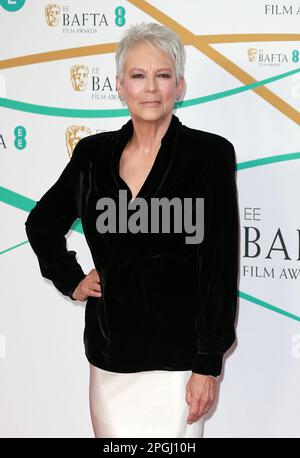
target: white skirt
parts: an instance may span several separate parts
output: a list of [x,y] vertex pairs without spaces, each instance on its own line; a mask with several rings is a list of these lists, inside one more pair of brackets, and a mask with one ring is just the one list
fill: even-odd
[[119,373],[107,371],[90,364],[90,375],[89,396],[91,415],[95,437],[104,438],[201,438],[203,433],[203,417],[191,424],[187,424],[189,408],[185,399],[186,393],[186,385],[192,373],[191,371],[170,371],[160,370],[129,373]]

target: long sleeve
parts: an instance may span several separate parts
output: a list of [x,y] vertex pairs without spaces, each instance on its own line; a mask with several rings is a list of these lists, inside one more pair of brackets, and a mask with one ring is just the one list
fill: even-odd
[[196,373],[217,375],[221,374],[223,355],[230,347],[236,339],[234,326],[237,304],[237,294],[239,231],[239,219],[237,190],[235,176],[236,159],[233,145],[227,139],[222,148],[218,148],[204,201],[204,238],[199,247],[199,291],[201,299],[201,308],[195,324],[198,337],[196,353],[191,370]]
[[72,293],[80,281],[85,275],[80,265],[76,259],[76,252],[67,250],[66,240],[65,236],[74,222],[81,214],[80,207],[82,188],[82,174],[81,165],[83,156],[85,152],[82,147],[82,140],[80,140],[74,149],[71,159],[62,172],[58,179],[53,185],[41,198],[30,212],[26,221],[25,225],[27,236],[33,250],[37,256],[40,269],[42,276],[52,281],[56,288],[63,294],[68,296],[73,300]]

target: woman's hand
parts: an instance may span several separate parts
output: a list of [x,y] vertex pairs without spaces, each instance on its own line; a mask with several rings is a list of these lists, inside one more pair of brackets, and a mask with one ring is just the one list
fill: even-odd
[[98,273],[96,269],[92,269],[86,276],[86,277],[81,280],[72,294],[72,297],[76,300],[84,301],[90,296],[97,297],[101,297],[102,293],[100,283],[100,279]]
[[214,378],[209,375],[204,375],[196,373],[192,373],[192,375],[188,382],[186,386],[186,396],[185,400],[189,406],[189,414],[187,419],[187,423],[190,424],[196,421],[204,414],[208,412],[213,403],[215,398],[218,381]]

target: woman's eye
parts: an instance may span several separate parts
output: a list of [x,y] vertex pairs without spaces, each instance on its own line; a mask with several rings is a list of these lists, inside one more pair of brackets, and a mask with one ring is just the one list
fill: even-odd
[[[142,74],[134,74],[133,73],[132,78],[137,79],[143,78],[145,76]],[[161,73],[163,74],[159,74],[156,76],[166,78],[170,78],[170,75],[169,74]]]

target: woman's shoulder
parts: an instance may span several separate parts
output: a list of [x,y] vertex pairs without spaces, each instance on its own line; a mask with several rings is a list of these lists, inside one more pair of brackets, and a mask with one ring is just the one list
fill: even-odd
[[81,149],[85,148],[89,148],[94,145],[98,146],[107,141],[107,140],[114,139],[119,131],[120,130],[113,130],[109,131],[104,131],[89,135],[86,136],[80,139],[77,144]]
[[221,135],[214,132],[198,129],[184,125],[183,124],[181,129],[182,135],[184,139],[195,145],[194,141],[195,142],[201,142],[202,145],[205,144],[208,146],[213,146],[229,148],[233,146],[232,142],[227,138]]
[[103,148],[105,146],[104,150],[109,149],[110,142],[113,146],[119,130],[110,131],[105,131],[92,134],[81,138],[77,143],[75,147],[73,152],[73,156],[81,163],[86,163],[93,159]]
[[189,153],[191,160],[195,162],[195,170],[198,170],[198,165],[203,169],[207,167],[213,169],[215,165],[219,168],[235,165],[236,163],[236,157],[234,145],[232,143],[228,138],[214,132],[193,128],[188,126],[182,125],[181,134],[181,144],[184,145],[184,149]]

